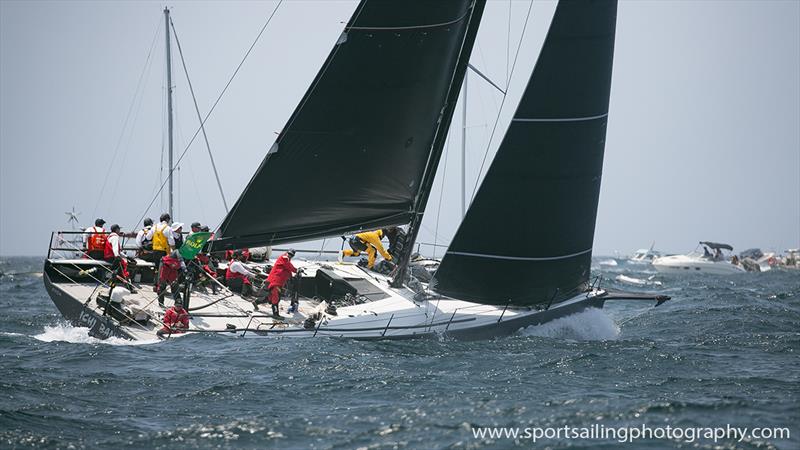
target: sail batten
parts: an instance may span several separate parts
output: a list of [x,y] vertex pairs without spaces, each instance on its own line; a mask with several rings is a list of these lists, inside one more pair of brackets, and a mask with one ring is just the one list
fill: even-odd
[[540,256],[536,257],[514,256],[504,255],[484,254],[454,251],[448,250],[445,254],[465,256],[470,256],[482,258],[497,259],[523,261],[551,261],[571,258],[583,255],[592,251],[592,248],[586,250],[567,255],[543,257]]
[[508,305],[532,305],[556,302],[588,287],[595,223],[599,196],[608,112],[616,17],[616,0],[560,0],[536,65],[517,109],[492,163],[430,285],[441,295],[487,304]]
[[566,122],[583,121],[594,120],[607,117],[608,113],[598,115],[581,117],[573,117],[551,118],[513,118],[512,121],[519,122]]
[[463,38],[479,25],[468,20],[478,3],[482,9],[485,0],[457,0],[437,2],[418,0],[395,2],[380,0],[362,0],[311,85],[234,207],[222,223],[214,249],[224,249],[268,245],[333,236],[348,232],[407,223],[415,216],[414,207],[429,157],[447,104],[454,73],[461,65]]
[[346,27],[345,30],[369,30],[373,31],[386,30],[390,31],[397,30],[423,29],[430,28],[435,28],[445,26],[452,25],[466,18],[469,14],[468,12],[463,15],[450,21],[431,24],[408,25],[400,26],[370,26],[366,25],[362,26],[354,26]]

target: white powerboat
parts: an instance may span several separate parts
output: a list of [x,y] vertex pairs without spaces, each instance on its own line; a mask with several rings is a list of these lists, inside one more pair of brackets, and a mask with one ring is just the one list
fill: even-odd
[[652,247],[649,249],[639,249],[632,255],[628,258],[627,262],[631,264],[652,264],[653,260],[657,258],[662,256],[660,252],[656,251]]
[[705,241],[701,241],[700,244],[704,249],[703,253],[694,252],[684,255],[676,255],[660,257],[654,259],[652,264],[659,272],[668,273],[700,273],[722,275],[738,274],[746,272],[745,268],[738,264],[732,262],[726,251],[732,251],[733,249],[730,245]]

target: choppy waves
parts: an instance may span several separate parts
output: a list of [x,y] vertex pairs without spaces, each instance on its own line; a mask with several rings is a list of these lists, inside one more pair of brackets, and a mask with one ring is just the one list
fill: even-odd
[[[658,308],[638,303],[609,303],[604,310],[590,310],[497,340],[464,342],[447,339],[405,342],[359,342],[336,339],[241,339],[219,336],[193,335],[167,342],[142,345],[122,340],[99,341],[64,323],[35,275],[0,281],[0,371],[0,447],[99,448],[458,448],[529,446],[530,442],[476,441],[469,430],[475,426],[638,426],[642,424],[678,426],[794,426],[800,422],[800,359],[800,280],[797,274],[775,271],[738,277],[652,277],[663,284],[633,288],[672,295],[674,299]],[[648,280],[654,274],[620,265],[607,272],[600,266],[604,287],[632,290],[618,275]],[[790,441],[723,442],[718,448],[798,448],[798,428]],[[631,448],[678,446],[679,442],[641,441]],[[587,442],[551,441],[544,444],[559,447],[586,447]],[[29,270],[34,272],[41,262],[32,261]],[[700,443],[697,448],[714,448],[714,444]]]

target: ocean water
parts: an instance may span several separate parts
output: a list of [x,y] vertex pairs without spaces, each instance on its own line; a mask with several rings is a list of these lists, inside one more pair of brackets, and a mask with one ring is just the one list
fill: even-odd
[[[657,291],[674,297],[659,308],[637,303],[609,303],[604,310],[592,310],[497,340],[462,342],[445,339],[410,342],[361,342],[337,339],[238,339],[226,336],[195,335],[162,343],[132,343],[120,340],[98,341],[65,323],[45,292],[40,273],[8,274],[41,271],[41,259],[7,257],[0,265],[5,274],[0,280],[0,448],[516,448],[619,448],[618,439],[533,439],[522,434],[525,428],[708,427],[789,428],[790,438],[700,439],[642,439],[625,445],[631,448],[800,448],[800,272],[776,271],[730,277],[699,276],[667,277],[624,264],[596,267],[604,286],[635,291]],[[475,427],[519,427],[519,437],[474,438]],[[663,286],[630,286],[614,279],[618,275],[663,282]]]

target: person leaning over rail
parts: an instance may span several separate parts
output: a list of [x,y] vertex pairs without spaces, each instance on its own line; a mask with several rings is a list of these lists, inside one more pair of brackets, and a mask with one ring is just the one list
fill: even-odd
[[146,235],[146,239],[152,241],[153,256],[152,256],[156,271],[158,271],[162,258],[170,253],[175,247],[175,242],[173,233],[170,225],[171,217],[167,212],[160,216],[160,223],[151,228]]
[[168,337],[172,334],[177,334],[184,333],[189,327],[189,316],[188,311],[184,309],[182,300],[177,299],[174,305],[165,312],[163,320],[163,327],[155,333],[160,338]]
[[106,222],[101,218],[95,219],[95,225],[86,229],[84,233],[84,244],[88,258],[99,260],[104,259],[104,254],[106,239],[106,231],[103,227]]

